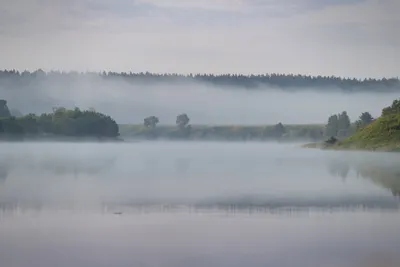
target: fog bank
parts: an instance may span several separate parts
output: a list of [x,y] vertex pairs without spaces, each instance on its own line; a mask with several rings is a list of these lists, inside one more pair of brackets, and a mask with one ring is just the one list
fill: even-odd
[[188,113],[192,124],[223,125],[246,125],[275,124],[279,122],[286,124],[325,123],[330,115],[346,110],[352,120],[356,120],[361,113],[367,111],[376,117],[380,115],[381,109],[391,103],[399,95],[394,93],[344,93],[339,90],[327,90],[325,94],[323,87],[319,91],[311,90],[304,90],[295,92],[285,91],[278,88],[263,88],[248,90],[241,88],[226,88],[200,83],[128,83],[121,80],[103,80],[98,75],[88,76],[83,78],[53,79],[49,78],[37,81],[31,84],[18,84],[11,83],[0,86],[0,96],[8,101],[9,109],[17,109],[24,114],[31,113],[49,112],[55,106],[90,108],[109,114],[119,123],[142,124],[145,117],[153,115],[160,117],[160,124],[175,124],[176,116],[181,113]]

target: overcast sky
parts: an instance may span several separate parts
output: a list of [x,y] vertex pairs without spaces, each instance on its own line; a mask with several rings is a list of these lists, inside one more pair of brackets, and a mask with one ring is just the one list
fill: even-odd
[[257,73],[275,72],[365,77],[400,76],[400,0],[394,0],[0,0],[0,68],[59,70],[98,71],[104,70],[137,72],[144,71],[158,72]]

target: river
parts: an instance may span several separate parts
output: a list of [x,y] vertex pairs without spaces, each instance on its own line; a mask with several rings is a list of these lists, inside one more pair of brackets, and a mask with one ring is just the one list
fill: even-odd
[[0,143],[0,266],[11,267],[40,266],[44,267],[153,266],[263,266],[375,267],[375,261],[387,261],[388,267],[399,262],[400,240],[400,215],[399,211],[400,173],[400,154],[387,153],[324,151],[300,148],[300,144],[196,142],[139,142],[133,143]]

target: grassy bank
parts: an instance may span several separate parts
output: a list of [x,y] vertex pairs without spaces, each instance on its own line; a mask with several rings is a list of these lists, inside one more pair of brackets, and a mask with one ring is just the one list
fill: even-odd
[[312,143],[304,145],[305,148],[315,148],[339,150],[356,150],[377,151],[396,152],[400,152],[400,114],[389,114],[391,115],[381,116],[370,124],[360,129],[355,133],[349,137],[332,144],[322,142],[320,143]]
[[361,129],[351,136],[350,137],[338,142],[337,144],[333,145],[334,148],[347,149],[379,150],[384,151],[400,151],[400,114],[391,114],[379,118],[372,123]]

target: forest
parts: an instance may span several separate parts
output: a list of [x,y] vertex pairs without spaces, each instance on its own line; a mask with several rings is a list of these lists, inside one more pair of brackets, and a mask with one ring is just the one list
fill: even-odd
[[[341,138],[348,137],[359,129],[371,123],[374,119],[369,112],[363,112],[357,121],[351,122],[346,111],[332,115],[328,118],[326,124],[311,124],[285,125],[280,122],[274,125],[243,126],[239,125],[226,126],[192,125],[188,114],[184,113],[176,115],[176,125],[159,125],[160,119],[154,115],[144,118],[142,125],[117,124],[115,120],[109,116],[91,109],[87,110],[80,110],[79,108],[69,109],[62,107],[55,107],[51,113],[16,115],[11,113],[6,100],[0,99],[0,139],[12,139],[26,137],[50,137],[54,136],[77,137],[116,138],[120,136],[124,138],[151,140],[162,139],[185,140],[207,140],[230,141],[303,141],[307,140],[320,141],[330,137]],[[385,108],[384,113],[394,112],[389,108]]]
[[218,75],[212,74],[162,74],[146,72],[136,73],[118,72],[63,72],[57,71],[45,72],[40,69],[32,72],[27,71],[7,70],[0,71],[0,86],[12,88],[14,87],[31,86],[33,82],[39,82],[45,80],[62,83],[78,79],[93,78],[100,78],[106,81],[114,80],[119,80],[131,83],[170,83],[199,82],[212,85],[233,88],[257,89],[264,90],[268,88],[279,88],[289,90],[314,89],[319,91],[338,90],[349,92],[357,91],[380,92],[400,92],[400,82],[399,77],[375,79],[370,78],[360,79],[344,77],[326,76],[315,76],[295,74],[259,74],[255,75],[233,74],[222,74]]
[[157,125],[160,123],[160,119],[154,115],[144,118],[143,125],[130,125],[124,124],[120,125],[120,131],[121,135],[127,138],[140,139],[175,139],[198,140],[233,141],[278,141],[282,142],[301,141],[316,141],[327,140],[332,137],[339,139],[345,138],[353,134],[359,129],[371,123],[375,120],[369,112],[362,112],[356,121],[351,122],[346,110],[330,116],[325,124],[284,124],[280,122],[274,125],[240,126],[242,125],[222,126],[201,125],[191,124],[189,114],[183,113],[176,116],[176,126]]
[[119,137],[119,126],[111,117],[93,110],[81,110],[77,108],[69,110],[62,107],[56,108],[50,113],[42,113],[41,115],[29,114],[16,117],[12,116],[5,100],[0,100],[0,139],[20,139],[24,137],[43,137],[50,138],[53,136],[78,137],[114,138]]

